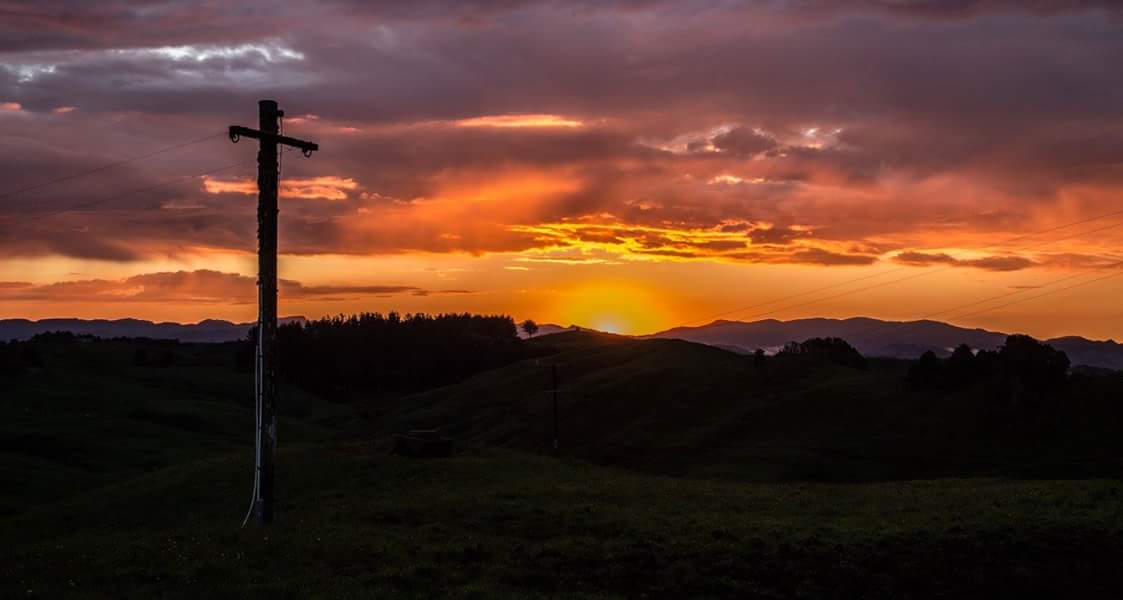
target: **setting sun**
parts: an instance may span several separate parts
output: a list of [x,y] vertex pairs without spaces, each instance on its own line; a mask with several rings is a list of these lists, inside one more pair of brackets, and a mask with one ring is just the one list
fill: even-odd
[[663,301],[653,292],[641,287],[607,284],[580,286],[560,293],[553,311],[564,324],[573,323],[612,333],[623,334],[637,334],[655,331],[667,324],[667,312]]

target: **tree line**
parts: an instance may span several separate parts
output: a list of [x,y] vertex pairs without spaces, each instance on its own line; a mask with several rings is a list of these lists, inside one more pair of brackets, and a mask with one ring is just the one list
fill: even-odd
[[[400,394],[428,389],[458,382],[474,374],[539,354],[547,349],[523,343],[519,338],[514,320],[509,316],[460,313],[428,315],[372,312],[348,316],[341,315],[300,323],[294,322],[280,326],[278,332],[280,373],[290,383],[337,400],[347,400],[360,395]],[[252,365],[252,347],[257,334],[255,329],[249,333],[247,359]]]
[[926,352],[910,366],[907,376],[909,384],[916,388],[947,390],[958,390],[982,384],[991,398],[1013,405],[1038,407],[1048,403],[1063,392],[1069,380],[1070,361],[1065,353],[1026,335],[1010,335],[998,350],[973,350],[965,344],[958,346],[948,358],[941,359],[931,351]]

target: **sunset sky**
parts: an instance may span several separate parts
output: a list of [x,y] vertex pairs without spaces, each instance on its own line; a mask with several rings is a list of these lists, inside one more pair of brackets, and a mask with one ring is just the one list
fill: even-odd
[[[310,317],[367,310],[487,312],[635,334],[726,319],[872,316],[889,319],[935,318],[964,325],[1050,336],[1123,337],[1123,170],[1123,11],[1115,1],[1063,0],[456,1],[186,2],[0,1],[0,318],[127,317],[190,322],[213,317],[247,322],[255,317],[255,143],[225,138],[227,125],[257,126],[257,99],[275,98],[286,112],[285,133],[320,143],[311,159],[294,152],[282,156],[280,313]],[[207,136],[182,148],[11,196],[16,190]]]

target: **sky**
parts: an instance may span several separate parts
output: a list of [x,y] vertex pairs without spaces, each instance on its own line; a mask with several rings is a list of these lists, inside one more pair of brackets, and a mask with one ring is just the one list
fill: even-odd
[[[280,313],[312,317],[361,311],[484,312],[633,334],[730,319],[870,316],[898,320],[925,318],[1045,337],[1123,338],[1123,133],[1123,8],[1109,0],[620,0],[247,1],[36,0],[0,2],[0,318],[137,318],[190,322],[211,318],[248,321],[256,317],[255,143],[225,137],[228,125],[257,126],[257,100],[275,98],[285,112],[284,133],[321,144],[316,154],[281,153]],[[183,144],[174,149],[70,179],[60,178]]]

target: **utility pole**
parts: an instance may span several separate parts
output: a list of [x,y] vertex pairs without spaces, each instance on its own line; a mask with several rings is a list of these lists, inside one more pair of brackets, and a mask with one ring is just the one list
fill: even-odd
[[278,145],[300,148],[306,156],[319,149],[317,144],[279,135],[280,120],[284,114],[274,100],[260,100],[259,105],[259,130],[238,126],[229,126],[230,140],[236,143],[242,136],[259,140],[258,159],[258,283],[259,293],[258,336],[255,371],[257,393],[256,404],[256,469],[253,513],[258,524],[263,525],[273,522],[275,503],[275,475],[277,375],[277,246],[278,184]]
[[558,415],[558,366],[555,361],[552,365],[553,393],[553,448],[556,456],[559,452],[559,438]]

